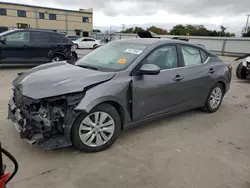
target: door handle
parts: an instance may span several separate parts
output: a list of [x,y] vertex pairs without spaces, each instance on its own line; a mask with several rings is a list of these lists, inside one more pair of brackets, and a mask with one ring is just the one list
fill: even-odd
[[184,78],[179,75],[175,75],[177,76],[172,80],[176,81],[180,81],[184,79]]
[[28,48],[29,46],[30,45],[24,44],[23,47]]
[[210,74],[213,74],[215,71],[212,67],[209,71]]

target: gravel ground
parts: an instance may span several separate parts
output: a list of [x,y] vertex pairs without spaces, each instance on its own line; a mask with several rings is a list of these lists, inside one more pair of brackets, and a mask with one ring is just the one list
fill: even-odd
[[[15,130],[10,121],[7,120],[7,102],[12,93],[11,88],[11,81],[15,78],[17,73],[26,69],[0,69],[0,140],[3,146],[13,154],[17,159],[20,165],[20,169],[17,175],[9,185],[8,188],[45,188],[50,187],[57,188],[70,188],[81,187],[95,188],[99,187],[110,188],[128,188],[132,187],[141,188],[157,187],[162,188],[230,188],[250,188],[250,81],[240,81],[236,79],[234,73],[230,91],[225,97],[223,104],[217,113],[213,114],[208,114],[195,110],[183,113],[175,116],[169,117],[147,124],[138,126],[124,132],[113,146],[104,152],[91,154],[82,153],[75,151],[71,148],[49,151],[27,144],[24,140],[20,140],[18,134]],[[233,61],[233,58],[225,57],[221,58],[232,63],[235,72],[236,65]],[[7,160],[5,160],[8,166],[11,163]],[[86,52],[81,51],[82,55]]]

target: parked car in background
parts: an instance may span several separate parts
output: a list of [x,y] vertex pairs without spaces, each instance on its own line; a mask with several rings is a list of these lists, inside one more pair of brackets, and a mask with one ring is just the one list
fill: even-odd
[[6,27],[0,26],[0,33],[7,31],[8,31],[8,27]]
[[80,38],[80,37],[76,35],[71,35],[73,36],[66,36],[72,41],[74,41]]
[[236,75],[238,79],[247,79],[250,74],[250,53],[249,53],[235,59],[235,61],[240,61],[240,62],[237,67],[236,70]]
[[91,48],[93,49],[102,43],[100,42],[102,41],[98,40],[94,39],[94,38],[85,37],[83,38],[79,38],[78,40],[74,41],[73,42],[75,46],[75,48]]
[[0,66],[11,65],[26,65],[30,66],[48,63],[52,61],[57,61],[70,60],[72,61],[77,59],[77,54],[74,47],[73,43],[67,37],[62,34],[57,33],[52,31],[39,30],[31,29],[20,29],[16,30],[12,30],[0,33]]
[[21,137],[26,139],[33,144],[38,143],[41,147],[49,149],[73,145],[76,149],[88,152],[96,152],[106,149],[114,143],[122,130],[129,125],[140,122],[145,122],[151,119],[196,108],[201,108],[205,111],[211,113],[216,112],[219,108],[225,95],[230,87],[232,67],[204,48],[183,41],[175,40],[149,39],[130,39],[128,40],[120,40],[111,42],[91,52],[80,59],[73,65],[62,62],[52,63],[34,68],[19,76],[13,82],[13,95],[9,103],[9,117],[13,122]]

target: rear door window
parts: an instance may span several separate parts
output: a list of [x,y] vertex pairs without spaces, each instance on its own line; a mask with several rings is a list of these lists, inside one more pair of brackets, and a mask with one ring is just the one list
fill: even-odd
[[89,39],[91,38],[87,39],[87,41],[96,41],[93,39]]
[[208,58],[208,54],[202,50],[200,50],[202,60],[203,64]]
[[31,32],[31,39],[32,43],[43,43],[41,44],[45,43],[49,43],[50,41],[50,37],[48,33],[44,32]]
[[196,47],[185,46],[181,46],[181,48],[184,60],[185,66],[189,66],[202,64],[202,61],[199,49],[195,48]]
[[62,35],[54,33],[51,33],[50,35],[50,39],[51,37],[50,43],[63,43],[68,42],[68,39]]

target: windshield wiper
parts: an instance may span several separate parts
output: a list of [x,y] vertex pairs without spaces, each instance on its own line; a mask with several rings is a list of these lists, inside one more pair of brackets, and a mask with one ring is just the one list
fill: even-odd
[[88,69],[97,70],[98,70],[98,68],[88,65],[77,65],[77,66]]

